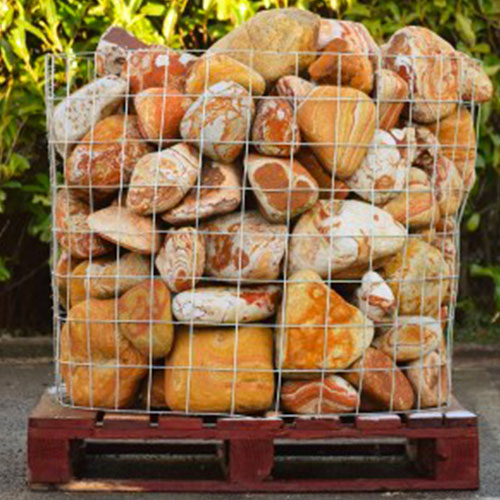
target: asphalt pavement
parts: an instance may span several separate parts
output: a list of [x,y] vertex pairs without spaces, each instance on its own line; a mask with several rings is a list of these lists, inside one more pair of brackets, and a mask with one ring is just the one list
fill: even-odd
[[141,498],[171,500],[189,500],[250,499],[267,500],[273,498],[301,500],[311,500],[336,499],[349,500],[354,498],[367,499],[393,498],[397,500],[410,499],[477,499],[500,498],[500,356],[491,353],[484,356],[477,354],[456,360],[454,375],[454,392],[465,407],[480,414],[481,458],[481,489],[477,492],[429,492],[415,493],[391,492],[376,494],[369,493],[353,494],[241,494],[155,494],[139,495],[131,493],[105,494],[44,492],[33,492],[28,490],[25,482],[26,466],[26,422],[30,411],[45,388],[50,385],[52,377],[52,367],[48,360],[30,359],[0,360],[0,496],[0,500],[17,500],[34,499],[38,500],[72,498],[98,499],[105,498],[125,500]]

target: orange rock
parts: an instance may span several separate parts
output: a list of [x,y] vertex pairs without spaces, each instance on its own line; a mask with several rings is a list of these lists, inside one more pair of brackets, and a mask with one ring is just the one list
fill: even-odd
[[57,193],[55,203],[55,235],[57,240],[63,249],[70,253],[73,257],[84,258],[106,254],[113,247],[97,235],[92,233],[88,224],[88,217],[90,213],[90,207],[76,196],[73,190],[62,188]]
[[409,87],[407,82],[395,72],[387,69],[380,69],[375,72],[376,86],[376,99],[378,103],[378,128],[386,130],[390,130],[398,125],[399,118],[409,96]]
[[287,100],[278,98],[268,98],[259,102],[252,130],[252,140],[257,151],[263,155],[288,157],[297,151],[300,145],[300,132],[294,121],[294,112]]
[[66,309],[70,309],[69,295],[69,291],[71,280],[71,275],[73,271],[81,262],[81,260],[73,257],[67,251],[62,251],[53,269],[53,274],[56,286],[58,290],[58,300],[62,307]]
[[143,356],[155,358],[164,357],[169,353],[173,342],[174,328],[172,321],[170,292],[164,283],[160,279],[155,278],[146,280],[127,291],[118,301],[118,317],[120,321],[120,331]]
[[180,134],[179,129],[181,121],[186,111],[192,103],[191,99],[185,96],[178,90],[174,87],[169,87],[165,88],[149,88],[142,91],[135,96],[134,101],[135,106],[138,116],[138,125],[142,136],[146,139],[156,142],[160,141],[162,145],[168,146],[178,138]]
[[372,321],[367,318],[354,306],[348,303],[339,295],[325,284],[317,273],[305,270],[297,272],[290,276],[284,294],[283,302],[278,312],[275,338],[276,366],[282,370],[284,378],[306,378],[317,377],[320,369],[339,370],[347,367],[362,355],[373,339],[374,329]]
[[131,53],[128,59],[123,66],[121,74],[122,78],[128,81],[131,94],[136,94],[145,89],[156,87],[173,87],[183,92],[188,71],[198,58],[188,53],[180,53],[159,45],[152,45],[145,49],[138,49]]
[[[190,412],[233,412],[250,414],[268,410],[272,403],[274,394],[274,381],[272,357],[272,332],[269,328],[251,327],[239,327],[237,338],[234,328],[195,328],[192,335],[189,327],[180,327],[176,333],[176,338],[171,354],[167,357],[165,367],[165,396],[168,407],[175,411]],[[184,367],[190,364],[196,366],[196,370],[188,371]]]
[[491,80],[480,63],[463,52],[456,51],[456,55],[458,59],[459,85],[459,94],[463,99],[482,103],[490,100],[493,96],[494,90],[493,85]]
[[150,381],[149,376],[144,379],[140,394],[140,406],[147,410],[151,408],[154,409],[166,409],[164,386],[165,386],[165,370],[162,368],[154,368],[151,379]]
[[114,192],[123,185],[128,183],[133,169],[138,159],[151,151],[152,147],[143,140],[138,128],[137,116],[131,115],[127,118],[123,115],[112,115],[102,120],[82,139],[81,143],[73,151],[65,166],[65,175],[68,185],[77,187],[85,193],[91,191],[101,197]]
[[321,84],[326,84],[351,87],[369,94],[373,86],[373,72],[372,65],[367,55],[359,54],[347,41],[340,39],[334,39],[325,47],[321,56],[309,66],[308,71],[311,79]]
[[104,300],[91,299],[79,303],[69,311],[68,319],[61,332],[60,367],[62,377],[65,382],[69,402],[74,405],[98,408],[124,408],[132,406],[141,380],[147,371],[147,358],[141,355],[120,332],[116,320],[116,304],[114,300]]
[[284,223],[311,208],[318,199],[318,186],[315,180],[299,162],[286,159],[250,154],[245,160],[245,166],[248,173],[248,178],[258,202],[261,212],[269,221]]
[[393,411],[403,411],[411,409],[414,403],[414,394],[411,386],[408,380],[400,369],[393,363],[392,359],[381,351],[370,347],[365,351],[364,356],[353,364],[350,368],[351,371],[344,374],[344,378],[362,391],[362,398],[366,396],[374,405],[376,408]]

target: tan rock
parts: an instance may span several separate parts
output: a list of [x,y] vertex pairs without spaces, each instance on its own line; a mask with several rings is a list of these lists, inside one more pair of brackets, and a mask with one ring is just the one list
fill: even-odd
[[151,218],[138,215],[122,206],[111,206],[95,212],[88,217],[88,222],[90,229],[106,240],[135,252],[142,254],[153,254],[157,252],[160,246],[160,237],[154,224]]
[[253,96],[259,96],[264,94],[266,83],[262,76],[256,71],[250,67],[234,58],[222,53],[213,53],[200,58],[191,68],[186,83],[185,92],[188,94],[202,94],[208,87],[221,81],[232,81],[237,83],[244,87]]
[[294,8],[284,8],[264,11],[259,13],[235,29],[211,46],[209,53],[224,53],[255,69],[268,83],[273,82],[286,75],[295,75],[305,69],[315,58],[315,54],[295,54],[299,52],[316,52],[320,18],[311,12]]
[[393,293],[391,289],[381,276],[376,271],[368,271],[363,276],[359,287],[355,292],[355,301],[357,306],[363,314],[375,323],[385,323],[391,320],[396,310],[396,301]]
[[[288,266],[291,272],[308,269],[316,271],[321,277],[326,278],[347,270],[356,270],[355,276],[362,276],[372,262],[374,266],[377,260],[395,254],[403,247],[406,237],[406,231],[402,225],[394,221],[391,215],[379,208],[356,200],[319,200],[312,209],[302,215],[293,230],[290,241]],[[373,235],[372,239],[367,235]]]
[[207,252],[206,273],[214,277],[241,280],[242,284],[249,281],[273,280],[279,276],[281,262],[285,252],[287,229],[285,225],[277,225],[269,223],[256,211],[248,211],[243,214],[237,213],[220,216],[203,224],[201,228],[204,232]]
[[291,75],[280,77],[280,79],[276,82],[273,93],[279,96],[288,98],[288,102],[293,105],[300,104],[309,93],[313,89],[315,85],[307,80],[297,76]]
[[152,370],[151,379],[147,376],[143,382],[140,393],[139,404],[140,407],[147,410],[152,409],[166,409],[165,396],[164,390],[165,384],[165,370],[162,368],[156,368]]
[[222,81],[209,87],[190,107],[184,116],[180,127],[181,135],[186,142],[194,142],[202,151],[206,155],[212,159],[226,163],[231,163],[238,157],[244,146],[248,131],[251,126],[254,113],[254,104],[246,89],[235,82]]
[[71,254],[63,250],[60,254],[58,259],[53,268],[52,273],[57,289],[58,296],[57,296],[59,304],[68,311],[70,307],[70,300],[69,294],[71,279],[71,275],[73,271],[82,261],[79,259],[72,257]]
[[483,103],[490,100],[493,96],[494,91],[492,82],[481,65],[481,63],[462,52],[456,50],[456,56],[458,57],[459,93],[462,99]]
[[170,230],[165,239],[156,257],[155,264],[162,278],[172,292],[180,292],[193,287],[203,274],[205,265],[205,242],[203,234],[199,234],[193,227],[184,227],[176,230]]
[[304,378],[317,377],[320,369],[339,370],[347,367],[362,355],[373,339],[374,332],[373,323],[354,306],[348,303],[339,295],[325,284],[317,273],[305,270],[292,274],[284,291],[283,301],[278,311],[275,336],[276,367],[282,370],[284,378]]
[[316,181],[299,162],[289,159],[281,159],[273,157],[250,154],[245,160],[245,166],[250,184],[257,199],[261,211],[265,218],[272,222],[286,223],[293,218],[311,208],[318,199],[318,186]]
[[375,120],[376,110],[373,101],[362,92],[355,89],[330,86],[318,86],[311,91],[299,107],[297,111],[297,121],[305,141],[311,143],[310,147],[325,168],[336,176],[342,179],[349,177],[354,173],[367,153],[375,131]]
[[389,130],[397,126],[401,114],[409,97],[409,87],[406,81],[394,71],[387,69],[378,69],[375,73],[375,84],[376,94],[375,98],[378,103],[378,126],[380,129]]
[[218,286],[209,286],[185,291],[176,295],[172,304],[173,315],[179,320],[199,325],[210,325],[243,323],[263,321],[275,314],[280,296],[280,287],[276,285],[264,285],[262,286],[244,286],[240,287]]
[[137,214],[143,215],[154,213],[161,213],[177,205],[190,190],[197,180],[201,167],[201,161],[199,153],[194,147],[183,142],[163,150],[143,156],[137,163],[132,174],[127,195],[127,208]]
[[209,160],[203,163],[199,185],[195,185],[182,200],[179,204],[163,213],[161,218],[171,224],[178,225],[192,222],[212,216],[231,212],[237,208],[241,201],[241,173],[239,167],[235,164],[226,164]]
[[252,129],[252,134],[251,138],[254,146],[257,151],[264,155],[284,157],[289,157],[299,149],[301,140],[300,132],[294,120],[294,112],[288,101],[279,97],[275,98],[268,97],[264,100],[261,100],[257,106],[256,114]]

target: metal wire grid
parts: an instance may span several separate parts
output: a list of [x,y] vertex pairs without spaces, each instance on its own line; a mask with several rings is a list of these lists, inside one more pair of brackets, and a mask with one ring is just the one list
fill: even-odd
[[[128,276],[120,271],[120,258],[124,252],[118,245],[111,252],[116,256],[116,275],[106,277],[115,279],[115,297],[119,296],[119,281],[128,278],[150,280],[150,314],[147,320],[134,319],[134,323],[146,323],[149,327],[149,353],[147,363],[122,365],[119,358],[120,346],[120,337],[118,313],[118,301],[114,302],[115,309],[114,320],[82,320],[86,327],[86,334],[88,361],[73,361],[71,351],[71,343],[68,349],[69,359],[64,361],[61,356],[61,344],[62,326],[69,318],[71,281],[76,278],[71,274],[72,266],[71,247],[69,253],[69,262],[66,273],[56,272],[55,267],[60,251],[56,233],[61,230],[54,223],[53,232],[52,258],[53,266],[52,280],[54,301],[54,349],[56,361],[55,379],[58,397],[62,404],[78,408],[103,409],[93,403],[94,395],[92,370],[101,367],[115,370],[115,405],[106,409],[115,411],[163,413],[188,413],[202,415],[237,415],[235,397],[238,368],[238,341],[240,328],[245,326],[282,327],[287,328],[304,326],[280,322],[279,318],[247,324],[239,321],[237,304],[236,322],[212,325],[234,329],[235,335],[232,368],[212,367],[209,371],[231,373],[231,405],[229,412],[203,412],[190,410],[191,375],[197,371],[207,371],[207,367],[193,366],[193,343],[194,329],[198,324],[192,317],[190,321],[171,320],[174,326],[183,325],[189,327],[189,356],[187,366],[165,367],[164,360],[153,358],[153,326],[158,322],[153,317],[153,276],[158,279],[154,264],[154,258],[150,258],[150,274]],[[65,170],[67,158],[62,158],[56,154],[55,141],[51,133],[54,107],[64,99],[78,99],[71,95],[74,90],[74,78],[77,68],[84,64],[87,69],[87,82],[97,77],[94,61],[95,53],[82,53],[73,55],[49,55],[46,59],[46,94],[49,137],[49,150],[52,194],[55,201],[58,189],[89,191],[88,199],[90,214],[99,209],[92,195],[94,189],[111,186],[93,185],[91,175],[87,184],[69,186],[60,172],[60,166]],[[420,316],[424,316],[424,304],[428,299],[425,293],[425,285],[434,279],[438,281],[438,309],[446,311],[446,318],[435,318],[435,324],[440,326],[444,320],[446,324],[444,351],[441,343],[438,348],[440,360],[445,356],[447,375],[447,404],[451,397],[451,358],[453,325],[460,257],[459,252],[459,225],[466,202],[468,190],[462,186],[460,193],[462,199],[460,208],[452,218],[455,222],[451,230],[446,224],[437,232],[441,239],[441,251],[444,255],[446,239],[452,238],[455,252],[454,270],[443,269],[437,278],[427,276],[427,262],[420,278],[414,281],[421,284]],[[242,251],[238,252],[238,272],[236,277],[227,278],[203,275],[199,276],[191,275],[192,302],[194,298],[194,291],[200,289],[196,284],[210,283],[224,285],[235,285],[238,297],[243,286],[253,284],[277,284],[282,286],[282,296],[286,297],[289,284],[288,256],[292,223],[290,215],[291,211],[292,192],[301,191],[296,187],[292,188],[290,174],[287,192],[286,234],[282,236],[284,243],[284,253],[281,266],[282,272],[277,279],[248,279],[242,276]],[[187,370],[185,411],[174,411],[164,408],[152,408],[153,374],[155,370]],[[146,370],[144,377],[146,399],[142,408],[121,408],[118,400],[122,368],[137,368]],[[90,338],[90,326],[111,323],[114,329],[116,360],[100,363],[93,359],[93,351]],[[76,404],[72,397],[72,391],[64,382],[62,374],[63,367],[88,367],[88,375],[90,404],[86,406]],[[212,231],[202,228],[199,213],[199,202],[202,189],[210,189],[211,185],[203,185],[201,171],[204,160],[202,152],[205,141],[204,128],[201,126],[201,134],[198,140],[182,140],[198,144],[199,174],[195,186],[197,218],[189,226],[194,227],[198,234],[235,236],[231,231]],[[234,213],[239,213],[239,248],[243,247],[243,238],[254,235],[244,229],[247,204],[255,209],[255,204],[248,193],[254,190],[247,183],[248,171],[244,160],[241,179],[241,205]],[[273,373],[275,389],[274,404],[267,410],[278,413],[281,409],[280,397],[283,382],[290,375],[304,374],[304,370],[285,369],[278,363],[270,370],[244,368],[244,372]],[[410,232],[409,214],[410,206],[409,165],[407,161],[404,188],[397,192],[406,194],[406,236],[390,235],[382,238],[404,238],[402,267],[406,266],[407,249],[408,243],[412,238],[423,238],[420,234]],[[370,324],[365,315],[363,324],[337,325],[326,322],[319,324],[308,323],[307,327],[323,328],[323,365],[327,357],[328,335],[329,328],[340,326],[344,328],[370,328]],[[349,367],[342,369],[330,369],[324,368],[306,371],[314,372],[321,382],[316,415],[322,414],[325,377],[330,374],[343,374],[353,371]],[[252,113],[247,105],[247,117],[246,138],[241,141],[221,141],[221,145],[242,143],[244,159],[248,158],[250,147],[261,144],[251,140]],[[458,100],[429,100],[420,102],[441,104],[452,103],[469,108],[474,122],[478,121],[479,108],[475,102],[474,95],[466,102],[459,93]],[[120,182],[115,186],[118,205],[122,205],[128,184],[124,178],[123,166],[126,142],[122,140]],[[360,285],[361,279],[335,278],[329,258],[327,276],[324,282],[335,289],[337,285]],[[394,103],[399,102],[407,105],[406,127],[420,126],[413,121],[413,109],[415,102],[413,85],[411,85],[408,99],[390,101]],[[356,143],[343,143],[338,140],[338,120],[334,142],[309,143],[302,139],[301,146],[320,145],[335,146],[333,164],[337,164],[338,146],[364,147]],[[177,228],[158,224],[159,214],[154,212],[150,215],[155,233],[164,237],[175,232]],[[458,144],[458,120],[455,132],[455,143],[435,146],[438,150],[445,147],[455,152],[464,147],[470,155],[476,155],[475,144],[471,147]],[[202,109],[202,124],[206,119],[206,105],[211,97],[208,88],[210,58],[205,66],[205,85]],[[435,201],[437,196],[435,184],[437,155],[435,153],[430,187],[419,190],[412,189],[412,193],[422,192],[431,193]],[[401,296],[400,292],[396,297],[396,314],[388,322],[377,323],[377,327],[400,327],[399,303]],[[404,374],[407,368],[394,362],[391,371],[392,379],[389,411],[394,411],[393,406],[396,373],[399,368]],[[89,228],[81,231],[72,228],[72,234],[90,234],[89,267],[96,258],[93,254],[93,233]],[[293,136],[291,142],[272,142],[276,145],[290,146],[290,165],[294,160],[297,128],[293,127]],[[150,186],[141,183],[141,187],[153,187],[155,200],[158,195],[158,188],[168,186],[158,182],[160,161],[156,161],[155,180]],[[123,113],[126,117],[132,114],[131,105],[133,94],[126,92],[123,96]],[[362,351],[358,394],[362,393],[366,370],[364,363],[366,350]],[[164,139],[161,133],[157,145],[157,152],[172,144],[177,143],[180,139]],[[294,52],[281,55],[293,55],[295,59],[295,75],[300,76],[299,65],[300,57],[312,54],[307,52]],[[293,124],[297,124],[297,107],[304,98],[296,95],[292,96]],[[441,361],[435,366],[427,364],[426,368],[437,368],[438,379],[438,401],[442,401],[441,386]],[[166,114],[165,99],[172,94],[164,87],[160,131],[162,131]],[[371,195],[370,214],[373,220],[375,209],[375,190],[373,186],[363,191]],[[333,185],[336,175],[335,169],[331,174],[332,184],[330,189],[319,187],[319,192],[329,193],[331,203],[335,194]],[[370,244],[367,271],[377,270],[374,264],[374,245]],[[90,140],[88,144],[91,155],[94,145],[107,142],[94,139],[95,123],[90,130]],[[87,273],[84,278],[86,298],[90,298],[89,281],[101,276]],[[444,280],[450,282],[449,298],[444,305],[441,295]],[[58,283],[65,281],[68,290],[63,308]],[[331,253],[334,239],[356,237],[360,234],[334,236],[330,234],[328,239]],[[253,96],[250,79],[248,92],[254,100],[278,99],[277,96]],[[422,387],[424,350],[421,344],[420,353],[420,387]],[[337,107],[337,120],[339,119],[341,102],[348,99],[339,96],[333,99]],[[341,80],[342,57],[349,57],[341,54],[333,54],[339,58],[337,80]],[[196,270],[197,250],[197,239],[195,239],[192,268]],[[66,77],[60,87],[57,80],[62,66]],[[417,391],[415,408],[421,409],[421,391]],[[375,97],[377,130],[380,99]],[[142,142],[153,145],[148,139],[127,139],[127,142]],[[276,237],[276,233],[258,232],[259,237]],[[382,58],[377,53],[377,69],[383,69]],[[377,155],[379,149],[386,146],[375,143],[371,146]],[[346,414],[359,414],[361,402],[359,397],[355,411]],[[436,230],[435,210],[430,225],[431,230]],[[220,99],[248,99],[234,96],[216,96]],[[367,236],[372,243],[378,236],[371,231]],[[330,311],[330,294],[326,294],[326,310]],[[398,344],[394,343],[392,359],[396,359]],[[250,67],[255,56],[254,51],[249,51]],[[124,121],[123,137],[127,137],[127,120]],[[169,65],[165,65],[165,81],[168,81]],[[439,135],[440,117],[438,107],[437,135]],[[448,56],[437,56],[443,65]],[[294,233],[294,237],[314,237],[308,234],[301,235]],[[266,189],[266,192],[275,191],[283,193],[283,189]],[[128,72],[126,80],[130,80],[130,64],[127,64]],[[198,94],[186,94],[194,100],[198,98]],[[282,354],[285,336],[280,337]],[[92,101],[94,117],[96,102],[95,97]],[[203,55],[205,51],[191,51],[197,55]],[[87,299],[87,319],[91,316]],[[403,148],[409,147],[409,143],[396,146]],[[125,234],[121,227],[116,236]],[[280,54],[274,51],[266,51],[266,54]],[[218,187],[217,189],[234,189],[234,187]],[[370,371],[388,371],[385,369],[370,369]],[[53,220],[55,221],[55,202],[53,208]],[[423,322],[419,332],[423,337]],[[72,319],[72,323],[79,323],[78,319]],[[67,214],[70,209],[67,197]],[[459,71],[459,78],[463,77],[463,72]],[[71,145],[71,141],[65,140],[65,144]],[[74,144],[86,144],[80,140]],[[127,63],[132,53],[128,52]],[[285,314],[286,318],[286,302],[284,302]],[[290,100],[289,96],[281,99]],[[70,334],[67,341],[71,342]]]

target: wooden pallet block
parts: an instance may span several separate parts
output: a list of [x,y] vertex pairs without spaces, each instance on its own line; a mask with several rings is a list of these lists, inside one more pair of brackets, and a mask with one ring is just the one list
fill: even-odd
[[[445,412],[415,412],[408,415],[360,415],[354,418],[334,417],[285,419],[277,418],[221,418],[209,421],[199,417],[84,411],[63,407],[56,402],[53,394],[45,393],[30,416],[28,426],[28,483],[34,489],[49,488],[78,491],[350,491],[477,489],[479,484],[478,432],[476,415],[463,409],[456,400]],[[139,478],[88,477],[80,466],[101,453],[112,453],[123,457],[131,453],[155,453],[155,449],[178,454],[185,448],[190,455],[203,447],[216,450],[212,459],[220,465],[221,476],[210,479],[167,477],[167,470],[157,478],[142,477],[140,467],[136,470]],[[353,457],[367,461],[367,465],[399,450],[406,451],[411,474],[406,477],[384,465],[385,475],[364,475],[365,463],[358,477],[349,477],[331,473],[336,467],[328,468],[329,476],[309,474],[305,476],[283,475],[283,464],[300,465],[301,460],[315,454],[315,446],[323,451],[322,457],[334,458],[338,454],[344,461]],[[281,450],[287,451],[286,461],[282,463]]]

